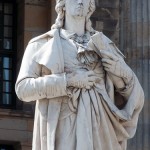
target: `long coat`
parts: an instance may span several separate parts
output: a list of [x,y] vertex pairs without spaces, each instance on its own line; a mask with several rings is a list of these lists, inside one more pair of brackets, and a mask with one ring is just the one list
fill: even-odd
[[[36,101],[36,105],[34,125],[33,140],[32,150],[55,150],[55,135],[60,112],[61,104],[63,100],[67,95],[66,88],[66,81],[64,69],[64,63],[62,47],[59,32],[59,30],[52,30],[44,34],[31,40],[28,45],[25,52],[20,70],[16,84],[16,92],[19,98],[23,101],[29,102],[32,101]],[[107,74],[106,76],[106,88],[109,98],[106,103],[111,111],[109,111],[112,120],[116,131],[117,137],[123,141],[122,149],[125,149],[127,139],[132,137],[135,133],[139,114],[141,110],[143,105],[144,97],[143,91],[135,75],[134,76],[134,83],[131,89],[124,91],[121,93],[127,100],[127,102],[122,109],[120,109],[114,105],[117,104],[117,98],[115,98],[115,93],[113,84],[111,80]],[[110,44],[112,47],[112,41],[107,38],[104,38],[106,43]],[[120,118],[126,122],[118,124]],[[121,52],[114,46],[114,50],[119,53]],[[118,119],[114,120],[114,115]],[[103,39],[104,35],[101,34]],[[131,93],[130,95],[127,93]]]

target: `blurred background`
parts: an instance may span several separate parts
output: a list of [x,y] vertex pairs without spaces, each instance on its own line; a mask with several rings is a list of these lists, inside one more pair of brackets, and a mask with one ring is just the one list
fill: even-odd
[[[0,150],[31,150],[32,137],[34,114],[34,103],[24,103],[17,99],[14,89],[14,85],[17,77],[24,51],[30,39],[43,33],[48,31],[54,22],[57,15],[56,14],[54,9],[55,5],[55,0],[0,0]],[[134,138],[128,141],[128,150],[150,150],[150,0],[96,0],[96,4],[97,8],[91,19],[95,29],[102,32],[114,41],[126,57],[126,61],[136,74],[137,75],[145,93],[145,104],[138,123],[138,129]]]

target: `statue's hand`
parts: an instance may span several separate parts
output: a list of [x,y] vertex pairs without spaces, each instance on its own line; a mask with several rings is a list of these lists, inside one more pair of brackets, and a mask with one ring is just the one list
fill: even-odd
[[116,55],[109,51],[103,51],[105,50],[101,51],[102,59],[102,63],[105,71],[109,72],[116,76],[120,77],[124,79],[131,79],[132,77],[132,71],[129,67],[125,62],[124,59]]
[[76,71],[78,72],[74,72],[66,75],[67,81],[67,85],[68,87],[71,86],[78,88],[82,88],[89,89],[93,86],[96,81],[97,81],[98,77],[96,77],[93,71]]

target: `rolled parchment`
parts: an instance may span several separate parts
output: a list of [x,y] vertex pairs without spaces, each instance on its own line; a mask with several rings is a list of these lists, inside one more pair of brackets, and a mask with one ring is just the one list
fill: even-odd
[[[113,42],[103,35],[103,33],[99,32],[98,32],[92,36],[91,37],[90,41],[88,43],[88,47],[94,50],[100,57],[101,58],[103,58],[101,54],[101,51],[104,50],[109,51],[109,52],[114,54],[119,57],[121,56],[124,57],[124,56],[120,51],[115,45]],[[117,89],[123,89],[125,86],[124,80],[122,78],[115,75],[109,72],[107,72],[109,77],[110,77],[114,84]],[[113,48],[111,48],[111,44],[113,44]]]

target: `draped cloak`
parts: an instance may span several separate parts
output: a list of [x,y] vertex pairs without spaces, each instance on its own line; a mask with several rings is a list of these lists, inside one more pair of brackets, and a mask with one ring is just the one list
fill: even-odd
[[[52,30],[42,35],[31,40],[28,45],[25,52],[20,70],[16,84],[16,92],[19,98],[23,101],[29,102],[32,101],[36,101],[35,118],[34,123],[33,142],[32,146],[32,150],[56,150],[55,146],[56,134],[57,126],[60,114],[61,107],[63,100],[67,99],[68,95],[66,85],[66,78],[64,70],[64,66],[63,49],[60,35],[60,31],[56,29],[57,30]],[[133,74],[132,86],[128,86],[122,91],[115,91],[113,83],[111,79],[106,72],[105,78],[104,86],[97,86],[96,91],[100,94],[95,96],[100,96],[102,100],[101,105],[104,110],[104,113],[107,118],[100,120],[103,121],[102,127],[100,123],[101,136],[104,142],[102,147],[110,147],[110,150],[126,150],[126,144],[128,139],[133,137],[135,133],[137,125],[139,114],[143,106],[144,98],[143,91],[136,76]],[[79,104],[79,110],[77,116],[80,115],[77,127],[78,131],[81,136],[76,136],[84,143],[88,145],[82,148],[82,144],[81,141],[79,147],[76,147],[75,150],[96,150],[93,145],[94,141],[91,137],[92,137],[92,129],[87,130],[91,122],[90,123],[84,118],[89,112],[82,112],[83,108],[82,104]],[[121,55],[121,53],[116,47],[113,42],[101,33],[99,33],[99,37],[98,41],[104,45],[106,44],[113,52]],[[87,99],[85,91],[82,97]],[[84,105],[84,107],[89,107],[88,103]],[[83,122],[84,126],[79,125]],[[86,137],[88,139],[81,139]],[[108,135],[110,137],[107,141]],[[119,97],[117,93],[120,93]],[[100,150],[106,150],[105,148]],[[108,141],[111,139],[113,141]],[[106,137],[106,133],[108,134]]]

